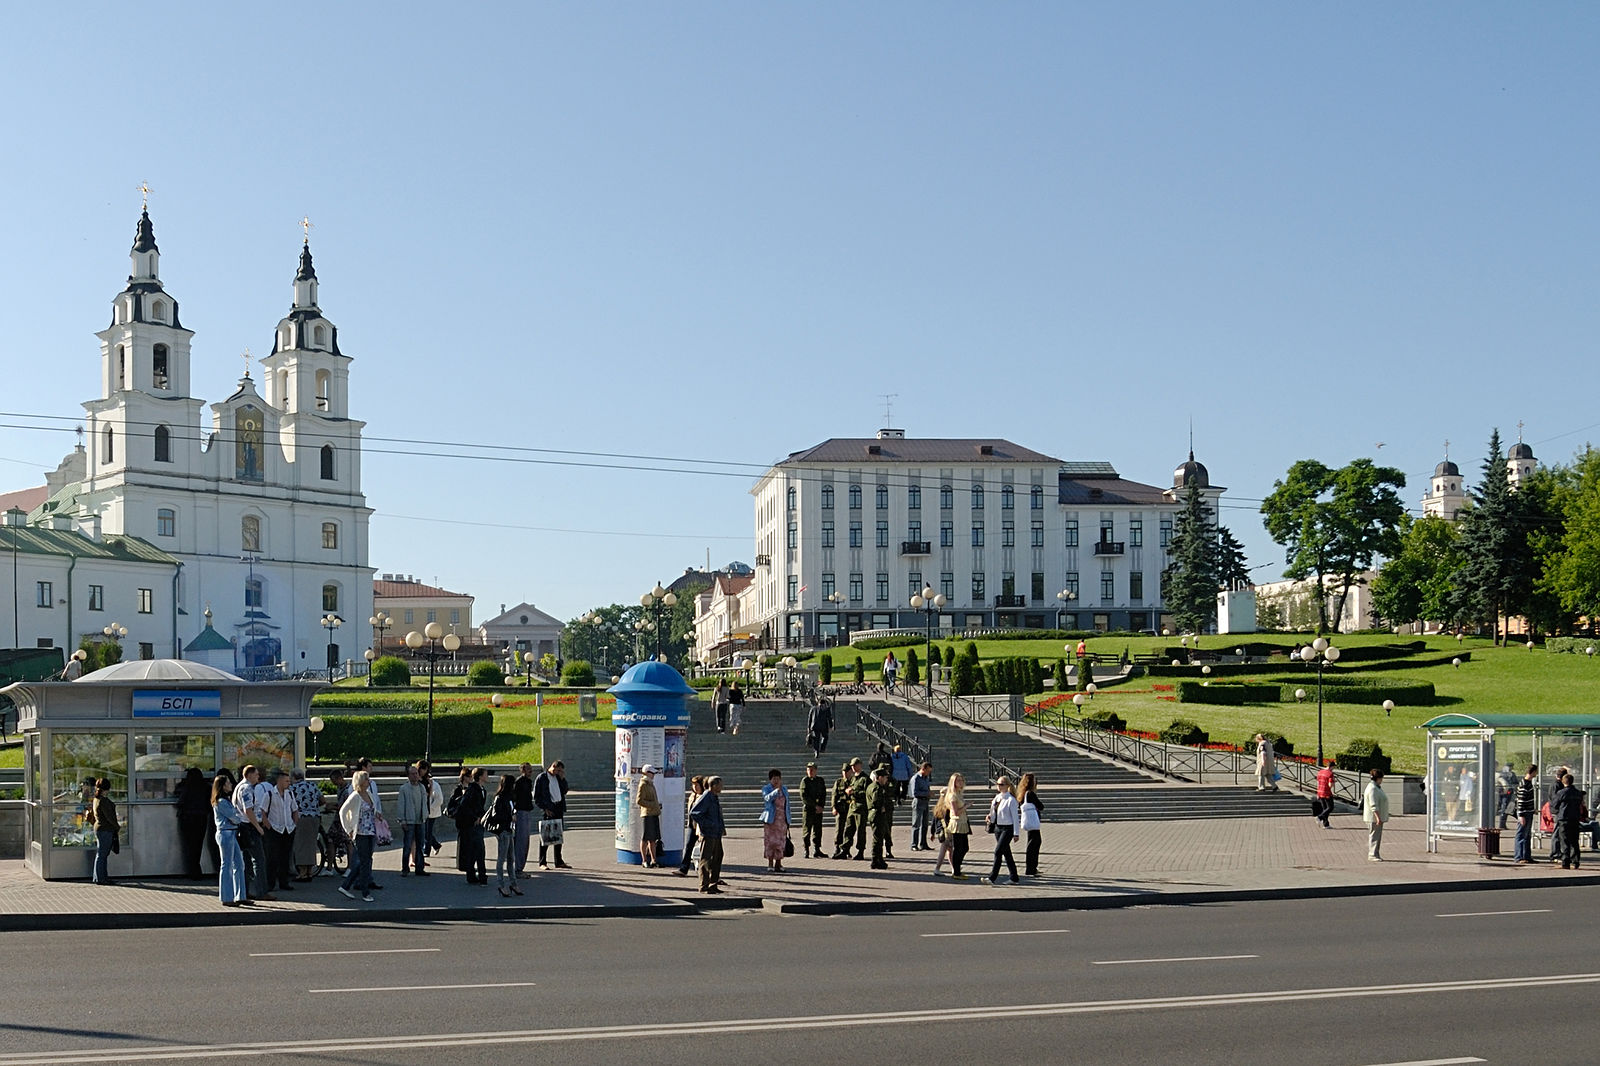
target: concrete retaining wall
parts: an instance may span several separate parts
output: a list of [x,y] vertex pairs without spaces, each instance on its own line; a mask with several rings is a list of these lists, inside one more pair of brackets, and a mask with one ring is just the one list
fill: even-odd
[[611,730],[592,730],[561,728],[545,728],[541,730],[543,759],[546,766],[559,759],[564,763],[569,790],[611,792],[615,787],[615,732]]

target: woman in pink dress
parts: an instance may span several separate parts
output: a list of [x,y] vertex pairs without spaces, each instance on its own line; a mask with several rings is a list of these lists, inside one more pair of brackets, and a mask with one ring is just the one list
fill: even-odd
[[788,795],[779,770],[775,768],[769,771],[769,784],[763,788],[764,809],[761,818],[763,825],[763,853],[771,872],[783,872],[782,861],[785,855],[789,832]]

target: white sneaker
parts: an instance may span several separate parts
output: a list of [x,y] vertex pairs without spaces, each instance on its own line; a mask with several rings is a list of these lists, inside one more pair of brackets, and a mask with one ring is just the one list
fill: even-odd
[[342,885],[338,887],[338,891],[346,897],[352,900],[356,898],[354,892]]
[[366,902],[374,902],[375,900],[373,896],[370,893],[363,895],[362,900]]

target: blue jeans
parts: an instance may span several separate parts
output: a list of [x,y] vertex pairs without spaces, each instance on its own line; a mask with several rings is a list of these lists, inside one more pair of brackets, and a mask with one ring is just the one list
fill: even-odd
[[409,865],[419,874],[424,871],[424,861],[426,854],[426,827],[424,823],[402,824],[402,856],[401,867],[403,874]]
[[929,799],[925,797],[913,799],[912,830],[912,846],[920,850],[928,848],[927,833],[929,813]]
[[243,855],[238,842],[237,830],[232,827],[217,830],[215,834],[220,857],[219,876],[219,897],[222,903],[230,903],[245,899],[247,894]]
[[1514,861],[1531,861],[1531,844],[1532,816],[1519,815],[1514,840]]
[[[497,858],[495,868],[497,885],[501,888],[514,884],[517,872],[515,866],[518,852],[525,863],[527,837],[521,837],[520,847],[514,846],[512,831],[503,831],[496,834],[497,844]],[[518,812],[518,822],[521,822],[526,812]]]
[[109,883],[108,862],[115,833],[109,830],[96,830],[96,839],[97,843],[92,876],[93,883],[102,884]]
[[341,886],[354,892],[369,893],[372,882],[372,861],[375,837],[369,834],[356,836],[352,843],[347,874]]

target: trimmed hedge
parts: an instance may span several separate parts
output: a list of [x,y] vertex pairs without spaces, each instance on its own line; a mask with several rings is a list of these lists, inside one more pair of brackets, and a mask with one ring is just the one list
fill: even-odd
[[[406,713],[377,715],[324,715],[325,727],[319,742],[320,756],[325,759],[353,758],[365,756],[377,759],[420,759],[426,745],[427,715]],[[486,708],[481,710],[436,712],[433,719],[433,745],[435,754],[442,758],[489,745],[493,733],[494,717],[492,711]]]
[[[1323,703],[1363,705],[1380,705],[1386,700],[1392,700],[1400,706],[1431,706],[1436,700],[1435,685],[1421,680],[1351,677],[1340,675],[1336,681],[1323,680]],[[1307,703],[1316,699],[1316,682],[1313,676],[1309,678],[1272,679],[1280,689],[1282,702],[1293,702],[1296,688],[1305,689]]]
[[578,659],[566,663],[562,671],[561,680],[563,685],[578,686],[592,686],[596,684],[596,676],[592,665],[588,661]]
[[1338,753],[1334,756],[1336,768],[1344,770],[1365,773],[1375,769],[1387,774],[1391,771],[1391,758],[1383,753],[1377,740],[1369,738],[1353,738],[1344,752]]
[[1544,643],[1544,648],[1547,652],[1561,654],[1572,654],[1587,655],[1587,648],[1594,647],[1600,651],[1600,638],[1590,637],[1547,637]]
[[1107,710],[1098,710],[1085,715],[1082,719],[1086,725],[1115,732],[1121,732],[1127,729],[1127,721],[1113,711]]
[[505,673],[500,664],[492,660],[476,660],[469,666],[466,682],[469,687],[493,687],[505,685]]
[[[1262,735],[1271,742],[1274,752],[1275,758],[1291,757],[1294,753],[1294,743],[1281,735],[1270,731],[1262,731]],[[1253,735],[1242,747],[1247,754],[1255,755],[1257,748]]]
[[[1176,690],[1179,702],[1214,705],[1241,706],[1247,703],[1279,702],[1281,687],[1276,684],[1266,684],[1232,683],[1207,685],[1200,681],[1186,680],[1178,683]],[[1292,700],[1292,687],[1289,694]]]
[[1209,734],[1195,723],[1187,720],[1176,719],[1160,732],[1160,737],[1163,742],[1190,746],[1199,746],[1209,742]]
[[383,656],[374,660],[369,670],[372,684],[379,687],[405,687],[411,684],[411,674],[407,663],[401,658],[394,656]]

